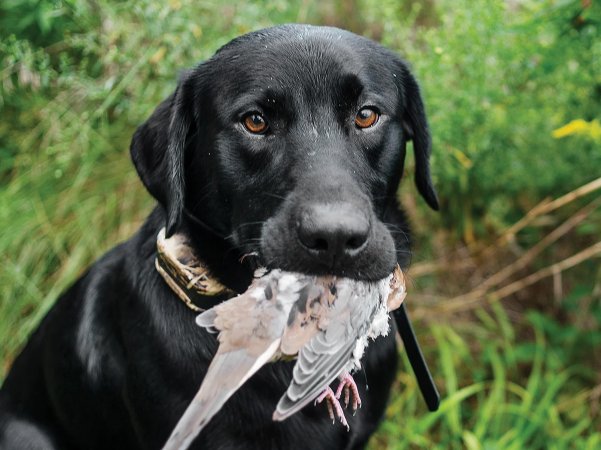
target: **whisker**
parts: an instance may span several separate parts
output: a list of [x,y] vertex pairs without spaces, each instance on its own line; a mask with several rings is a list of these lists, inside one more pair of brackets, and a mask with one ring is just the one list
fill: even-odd
[[259,225],[263,225],[265,221],[252,221],[250,222],[241,223],[235,227],[231,234],[228,235],[224,237],[229,240],[233,240],[234,239],[237,232],[241,229],[245,227],[247,227]]
[[388,195],[383,195],[381,196],[373,196],[372,199],[375,200],[389,200],[394,198]]
[[411,243],[408,232],[402,228],[398,225],[391,223],[384,223],[384,224],[390,233],[390,234],[404,237],[407,244]]
[[195,196],[195,201],[191,206],[191,210],[195,210],[203,204],[206,200],[208,198],[212,195],[211,194],[210,190],[206,187],[205,186],[201,192],[200,191],[198,196]]
[[248,222],[242,223],[236,226],[236,228],[240,228],[264,223],[264,221],[256,221],[252,222]]
[[266,196],[276,198],[281,200],[285,200],[287,198],[284,196],[265,191],[261,193]]
[[401,225],[394,223],[387,222],[383,222],[384,225],[390,228],[399,229],[399,230],[403,230],[403,229],[402,225]]

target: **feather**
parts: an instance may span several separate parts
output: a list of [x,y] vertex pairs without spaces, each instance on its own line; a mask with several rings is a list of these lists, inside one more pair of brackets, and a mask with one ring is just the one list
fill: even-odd
[[304,347],[299,354],[299,361],[295,366],[293,373],[293,380],[287,391],[280,399],[273,414],[273,420],[281,421],[289,417],[301,409],[316,398],[323,390],[325,385],[326,387],[337,378],[348,361],[349,356],[354,348],[354,343],[351,343],[339,353],[332,354],[327,358],[323,358],[321,354],[312,353],[313,360],[319,360],[320,364],[316,366],[311,366],[311,372],[303,373],[304,378],[299,379],[301,375],[297,375],[297,367],[301,367],[301,362],[307,353],[311,354],[312,350]]
[[217,353],[208,369],[207,374],[199,390],[174,429],[163,450],[186,450],[197,435],[213,416],[220,410],[223,405],[240,387],[250,377],[273,357],[279,345],[279,339],[274,341],[257,357],[252,356],[243,349],[222,353]]

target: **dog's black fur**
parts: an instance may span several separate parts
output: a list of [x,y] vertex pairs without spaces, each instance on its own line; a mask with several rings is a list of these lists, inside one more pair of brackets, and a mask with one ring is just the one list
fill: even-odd
[[[174,295],[154,269],[156,233],[166,224],[168,232],[187,231],[214,276],[240,293],[247,288],[256,265],[313,273],[330,273],[374,281],[389,274],[397,260],[405,267],[409,259],[408,227],[396,200],[408,140],[414,141],[417,187],[431,207],[438,208],[429,173],[430,136],[418,87],[404,62],[393,53],[367,39],[338,29],[306,26],[283,26],[247,34],[222,47],[213,58],[184,74],[176,90],[135,133],[130,150],[140,178],[159,204],[136,235],[104,256],[59,299],[16,360],[0,392],[0,448],[44,448],[69,449],[160,448],[198,388],[216,347],[216,338],[195,325],[194,314]],[[290,381],[293,361],[266,365],[236,393],[196,439],[194,448],[221,449],[363,448],[383,414],[397,366],[394,333],[371,344],[364,358],[364,372],[356,375],[365,404],[354,417],[349,417],[351,432],[329,420],[324,407],[310,406],[282,423],[270,420],[274,407]],[[368,106],[381,115],[375,126],[361,129],[355,125],[355,114]],[[265,134],[253,134],[242,124],[249,113],[260,114],[269,126]]]

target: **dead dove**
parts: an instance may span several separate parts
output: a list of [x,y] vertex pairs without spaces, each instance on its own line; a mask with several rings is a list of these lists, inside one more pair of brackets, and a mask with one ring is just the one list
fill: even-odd
[[[403,274],[398,265],[391,275],[377,282],[368,282],[330,276],[313,276],[276,270],[260,272],[246,292],[222,303],[200,314],[195,322],[211,332],[218,332],[219,347],[199,390],[174,429],[163,450],[186,449],[209,421],[244,383],[265,364],[281,357],[298,356],[291,383],[275,408],[272,419],[282,421],[313,401],[320,402],[326,399],[331,419],[337,416],[348,429],[348,424],[338,400],[344,391],[347,407],[352,393],[354,410],[361,404],[356,385],[350,373],[360,368],[360,360],[369,340],[389,333],[388,313],[400,306],[406,294]],[[336,393],[329,386],[337,378],[341,379]]]

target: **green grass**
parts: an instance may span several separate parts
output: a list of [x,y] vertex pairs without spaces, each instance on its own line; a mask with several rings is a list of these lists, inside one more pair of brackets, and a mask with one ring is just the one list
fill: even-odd
[[439,386],[444,393],[440,410],[434,413],[427,413],[420,397],[407,360],[398,381],[398,393],[390,404],[388,418],[373,442],[372,448],[404,449],[409,448],[444,449],[454,448],[483,449],[537,449],[596,448],[601,441],[598,418],[591,417],[590,397],[593,393],[591,388],[597,375],[583,367],[566,365],[558,357],[552,337],[546,334],[538,316],[528,316],[522,325],[534,333],[534,341],[519,340],[511,323],[501,307],[497,306],[491,314],[480,311],[484,316],[467,324],[453,326],[437,323],[430,326],[426,332],[435,339],[428,357],[435,362],[434,372]]
[[[408,57],[422,85],[434,139],[433,171],[444,208],[438,215],[428,211],[417,198],[409,180],[403,183],[402,196],[416,231],[416,257],[407,302],[444,401],[437,413],[428,413],[405,358],[385,420],[370,448],[565,449],[601,448],[601,378],[601,270],[595,257],[500,300],[484,294],[473,311],[448,312],[446,300],[470,291],[516,259],[592,199],[594,192],[557,210],[539,216],[491,253],[482,252],[545,197],[557,197],[601,175],[601,140],[591,131],[554,139],[552,131],[576,119],[601,120],[601,16],[599,2],[583,9],[581,0],[504,2],[499,0],[432,0],[426,1],[366,0],[325,2],[272,0],[248,3],[186,0],[122,2],[9,0],[0,5],[0,380],[27,337],[64,289],[105,251],[133,234],[154,203],[142,187],[129,160],[128,145],[135,128],[174,87],[178,71],[210,56],[218,47],[240,33],[281,22],[307,22],[343,26],[379,40]],[[601,236],[601,214],[597,209],[507,280],[507,284],[592,246]]]

